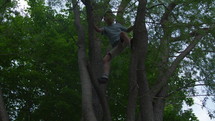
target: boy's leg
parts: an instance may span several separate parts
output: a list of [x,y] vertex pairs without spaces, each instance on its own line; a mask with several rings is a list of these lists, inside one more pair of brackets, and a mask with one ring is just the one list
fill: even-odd
[[102,76],[99,80],[100,83],[106,83],[108,80],[110,69],[110,63],[111,59],[120,54],[124,49],[130,42],[130,39],[125,32],[121,32],[120,35],[120,37],[123,41],[120,40],[120,41],[117,46],[112,49],[103,59],[104,67],[104,72]]
[[126,32],[121,32],[120,35],[120,37],[125,43],[130,44],[130,39],[127,34]]
[[101,78],[99,78],[99,83],[106,83],[108,80],[109,76],[110,68],[111,54],[109,53],[103,58],[103,62],[104,66],[103,65],[104,72]]
[[111,55],[109,53],[104,57],[103,61],[104,65],[104,75],[105,73],[108,77],[110,71],[110,67]]

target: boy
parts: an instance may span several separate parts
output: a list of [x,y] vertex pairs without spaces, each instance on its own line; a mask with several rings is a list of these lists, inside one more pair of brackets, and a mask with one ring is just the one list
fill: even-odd
[[107,82],[108,80],[110,69],[110,63],[111,59],[121,53],[124,48],[126,48],[126,46],[130,44],[130,39],[127,34],[126,32],[129,32],[133,30],[133,26],[128,28],[128,29],[123,26],[122,25],[118,23],[114,23],[114,16],[112,12],[111,11],[107,11],[104,16],[104,20],[107,25],[107,26],[100,28],[99,28],[96,26],[94,26],[95,30],[98,32],[103,34],[107,36],[112,46],[112,50],[111,50],[107,53],[103,59],[104,67],[104,72],[101,78],[98,79],[99,83],[103,84]]

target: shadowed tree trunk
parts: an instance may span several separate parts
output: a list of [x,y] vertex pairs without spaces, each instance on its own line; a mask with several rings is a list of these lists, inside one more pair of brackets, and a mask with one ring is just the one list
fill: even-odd
[[72,1],[74,6],[73,10],[75,15],[75,25],[77,29],[78,35],[78,48],[79,46],[78,55],[78,61],[80,74],[80,78],[82,87],[82,111],[83,119],[81,120],[88,121],[97,121],[93,108],[92,101],[92,87],[90,77],[87,68],[86,47],[85,49],[85,37],[84,30],[81,24],[80,19],[80,15],[78,5],[76,5],[77,1],[75,0]]
[[[96,94],[98,94],[102,108],[102,111],[97,111],[97,116],[100,118],[99,116],[102,116],[102,120],[107,121],[112,121],[111,116],[111,115],[108,103],[105,92],[106,92],[106,85],[99,85],[97,79],[101,76],[103,67],[103,65],[101,57],[101,49],[100,45],[101,45],[99,40],[95,38],[94,24],[93,7],[93,2],[90,0],[83,0],[84,4],[86,5],[86,9],[88,26],[88,36],[90,44],[89,47],[90,52],[89,54],[90,60],[90,64],[89,69],[91,73],[90,73],[92,78],[91,79],[96,90],[97,91]],[[95,102],[95,109],[96,111],[99,107],[97,106],[101,105],[98,103],[97,105]],[[101,112],[103,112],[103,115],[101,115]]]
[[136,63],[132,63],[136,65],[136,70],[132,70],[136,72],[136,77],[139,88],[140,104],[140,117],[141,121],[154,121],[153,109],[152,102],[152,98],[150,92],[149,85],[146,76],[145,59],[146,59],[148,40],[148,35],[146,27],[145,19],[146,11],[146,4],[147,4],[146,0],[139,0],[139,2],[136,19],[135,20],[134,30],[133,47],[133,51],[134,57],[132,58],[136,58]]
[[9,121],[9,117],[4,104],[2,92],[0,87],[0,121]]
[[[109,107],[108,102],[106,98],[105,91],[106,93],[106,85],[104,86],[99,85],[97,81],[97,78],[101,76],[102,72],[103,62],[102,64],[101,56],[100,41],[97,39],[95,37],[94,26],[93,28],[94,22],[92,1],[88,0],[82,0],[86,7],[87,18],[88,26],[88,31],[89,49],[89,56],[88,71],[90,74],[91,81],[93,85],[93,107],[94,107],[93,110],[96,116],[98,121],[104,120],[107,121],[112,121]],[[101,107],[102,105],[102,109],[101,111]],[[87,90],[90,91],[92,90]]]

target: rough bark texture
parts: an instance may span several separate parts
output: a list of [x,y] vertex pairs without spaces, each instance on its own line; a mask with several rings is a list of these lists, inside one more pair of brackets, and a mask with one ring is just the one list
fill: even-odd
[[2,92],[0,87],[0,121],[9,121],[9,117],[4,104]]

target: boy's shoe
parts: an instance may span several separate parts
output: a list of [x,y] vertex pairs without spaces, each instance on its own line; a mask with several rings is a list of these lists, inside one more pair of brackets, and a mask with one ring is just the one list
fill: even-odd
[[108,78],[104,77],[102,77],[98,79],[98,82],[101,84],[106,84],[108,82]]

